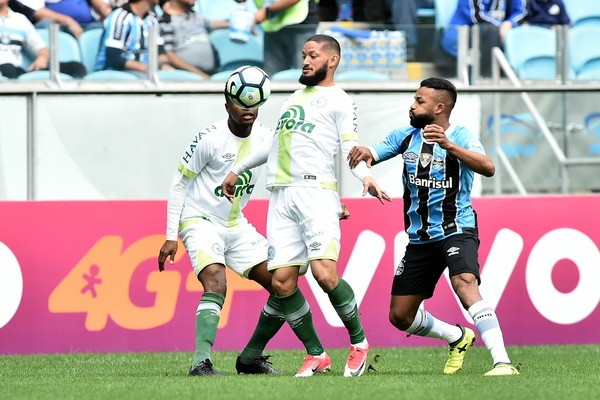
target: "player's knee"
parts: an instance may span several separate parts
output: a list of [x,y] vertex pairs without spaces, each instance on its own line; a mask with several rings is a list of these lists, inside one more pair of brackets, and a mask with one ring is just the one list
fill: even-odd
[[293,293],[297,285],[295,281],[291,279],[283,280],[276,279],[274,278],[271,283],[271,287],[274,294],[278,296],[287,296]]
[[405,331],[410,327],[413,321],[414,317],[410,317],[404,313],[400,312],[397,310],[391,309],[389,315],[389,320],[391,324],[395,327],[400,330]]
[[338,278],[337,274],[329,274],[325,275],[315,276],[315,278],[317,282],[324,292],[328,293],[330,292],[337,287],[338,283]]

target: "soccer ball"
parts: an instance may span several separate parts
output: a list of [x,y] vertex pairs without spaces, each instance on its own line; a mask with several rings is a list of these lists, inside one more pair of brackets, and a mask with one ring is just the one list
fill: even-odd
[[242,66],[234,71],[228,79],[226,85],[226,93],[233,103],[243,108],[255,108],[259,107],[267,101],[271,91],[270,80],[267,74],[260,68],[253,66]]

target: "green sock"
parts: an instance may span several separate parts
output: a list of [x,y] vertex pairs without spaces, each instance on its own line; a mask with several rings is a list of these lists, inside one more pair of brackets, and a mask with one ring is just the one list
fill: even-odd
[[268,299],[260,314],[259,320],[257,325],[250,340],[244,349],[240,354],[240,358],[242,362],[247,364],[252,362],[255,358],[261,356],[268,342],[279,330],[285,322],[285,319],[278,300],[275,296],[271,295]]
[[358,310],[352,288],[346,281],[339,277],[339,284],[329,293],[328,293],[331,303],[347,329],[350,336],[351,344],[359,343],[365,340],[365,336],[362,325],[360,321]]
[[308,354],[315,355],[319,355],[323,353],[324,349],[317,334],[313,324],[311,311],[309,306],[299,288],[297,287],[292,294],[282,297],[277,297],[286,320],[296,335],[302,342],[306,349]]
[[207,359],[211,360],[211,351],[216,336],[218,324],[220,319],[220,313],[225,299],[224,295],[213,292],[205,292],[200,301],[196,314],[196,335],[195,339],[196,347],[192,368]]

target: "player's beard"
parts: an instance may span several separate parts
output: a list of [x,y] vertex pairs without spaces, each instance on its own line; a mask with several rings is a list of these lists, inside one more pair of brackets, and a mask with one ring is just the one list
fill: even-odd
[[314,72],[314,75],[310,76],[300,75],[299,82],[304,85],[309,86],[315,86],[322,82],[327,76],[327,64],[324,64],[322,67]]
[[422,114],[418,115],[413,113],[410,117],[410,125],[416,128],[422,129],[429,124],[431,124],[434,120],[435,119],[434,115],[429,113],[430,114]]

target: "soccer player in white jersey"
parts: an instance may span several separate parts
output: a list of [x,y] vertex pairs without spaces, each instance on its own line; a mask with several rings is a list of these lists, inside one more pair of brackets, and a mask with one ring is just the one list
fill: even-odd
[[[356,110],[352,100],[334,81],[334,74],[340,59],[340,44],[329,35],[315,35],[308,39],[303,48],[303,70],[299,81],[307,87],[294,93],[284,102],[272,146],[250,156],[234,167],[223,183],[223,191],[226,196],[232,196],[235,184],[241,171],[267,162],[267,187],[271,192],[267,221],[267,236],[269,244],[269,269],[273,274],[272,285],[288,323],[304,331],[302,337],[295,331],[305,346],[308,353],[296,377],[305,377],[331,369],[331,360],[316,337],[308,304],[298,289],[298,276],[304,274],[310,264],[313,276],[328,296],[350,335],[350,352],[343,376],[360,376],[365,370],[369,347],[360,319],[353,290],[337,273],[337,261],[339,256],[341,235],[338,218],[341,211],[334,170],[334,159],[340,147],[345,157],[358,142]],[[365,163],[353,169],[355,176],[363,182],[364,195],[368,192],[382,203],[390,200],[387,194],[378,187]]]
[[[213,368],[211,353],[226,292],[226,265],[241,276],[256,281],[272,294],[271,276],[267,269],[267,241],[248,221],[241,211],[247,203],[258,178],[259,170],[244,170],[235,186],[233,205],[222,194],[221,183],[233,165],[258,148],[267,146],[273,136],[273,131],[257,122],[258,109],[244,109],[233,104],[226,94],[225,108],[229,116],[203,129],[196,134],[184,153],[171,186],[168,201],[166,240],[160,250],[158,260],[159,270],[163,271],[165,262],[169,257],[172,264],[178,248],[178,232],[189,255],[194,271],[205,289],[196,312],[196,348],[193,362],[188,375],[193,376],[216,376],[221,375]],[[261,313],[258,324],[249,343],[236,360],[237,373],[260,374],[271,374],[278,373],[262,353],[267,343],[285,322],[277,299],[271,294]]]
[[409,240],[404,257],[395,271],[389,315],[390,321],[395,327],[410,334],[441,339],[448,342],[448,359],[444,367],[444,374],[453,374],[462,369],[465,356],[475,340],[475,333],[469,328],[449,324],[431,315],[422,305],[424,300],[433,297],[435,286],[447,267],[454,291],[471,317],[484,343],[491,353],[494,367],[483,375],[490,376],[517,375],[518,371],[511,363],[505,347],[498,319],[492,307],[483,300],[478,288],[480,281],[478,258],[479,239],[476,213],[472,207],[471,194],[474,172],[489,177],[495,173],[495,167],[479,140],[465,128],[450,123],[449,118],[457,98],[457,91],[454,85],[445,79],[433,77],[422,81],[409,111],[410,125],[393,130],[385,139],[368,147],[358,146],[352,149],[348,156],[350,167],[365,161],[370,165],[385,161],[399,155],[403,156],[404,210],[404,221]]

